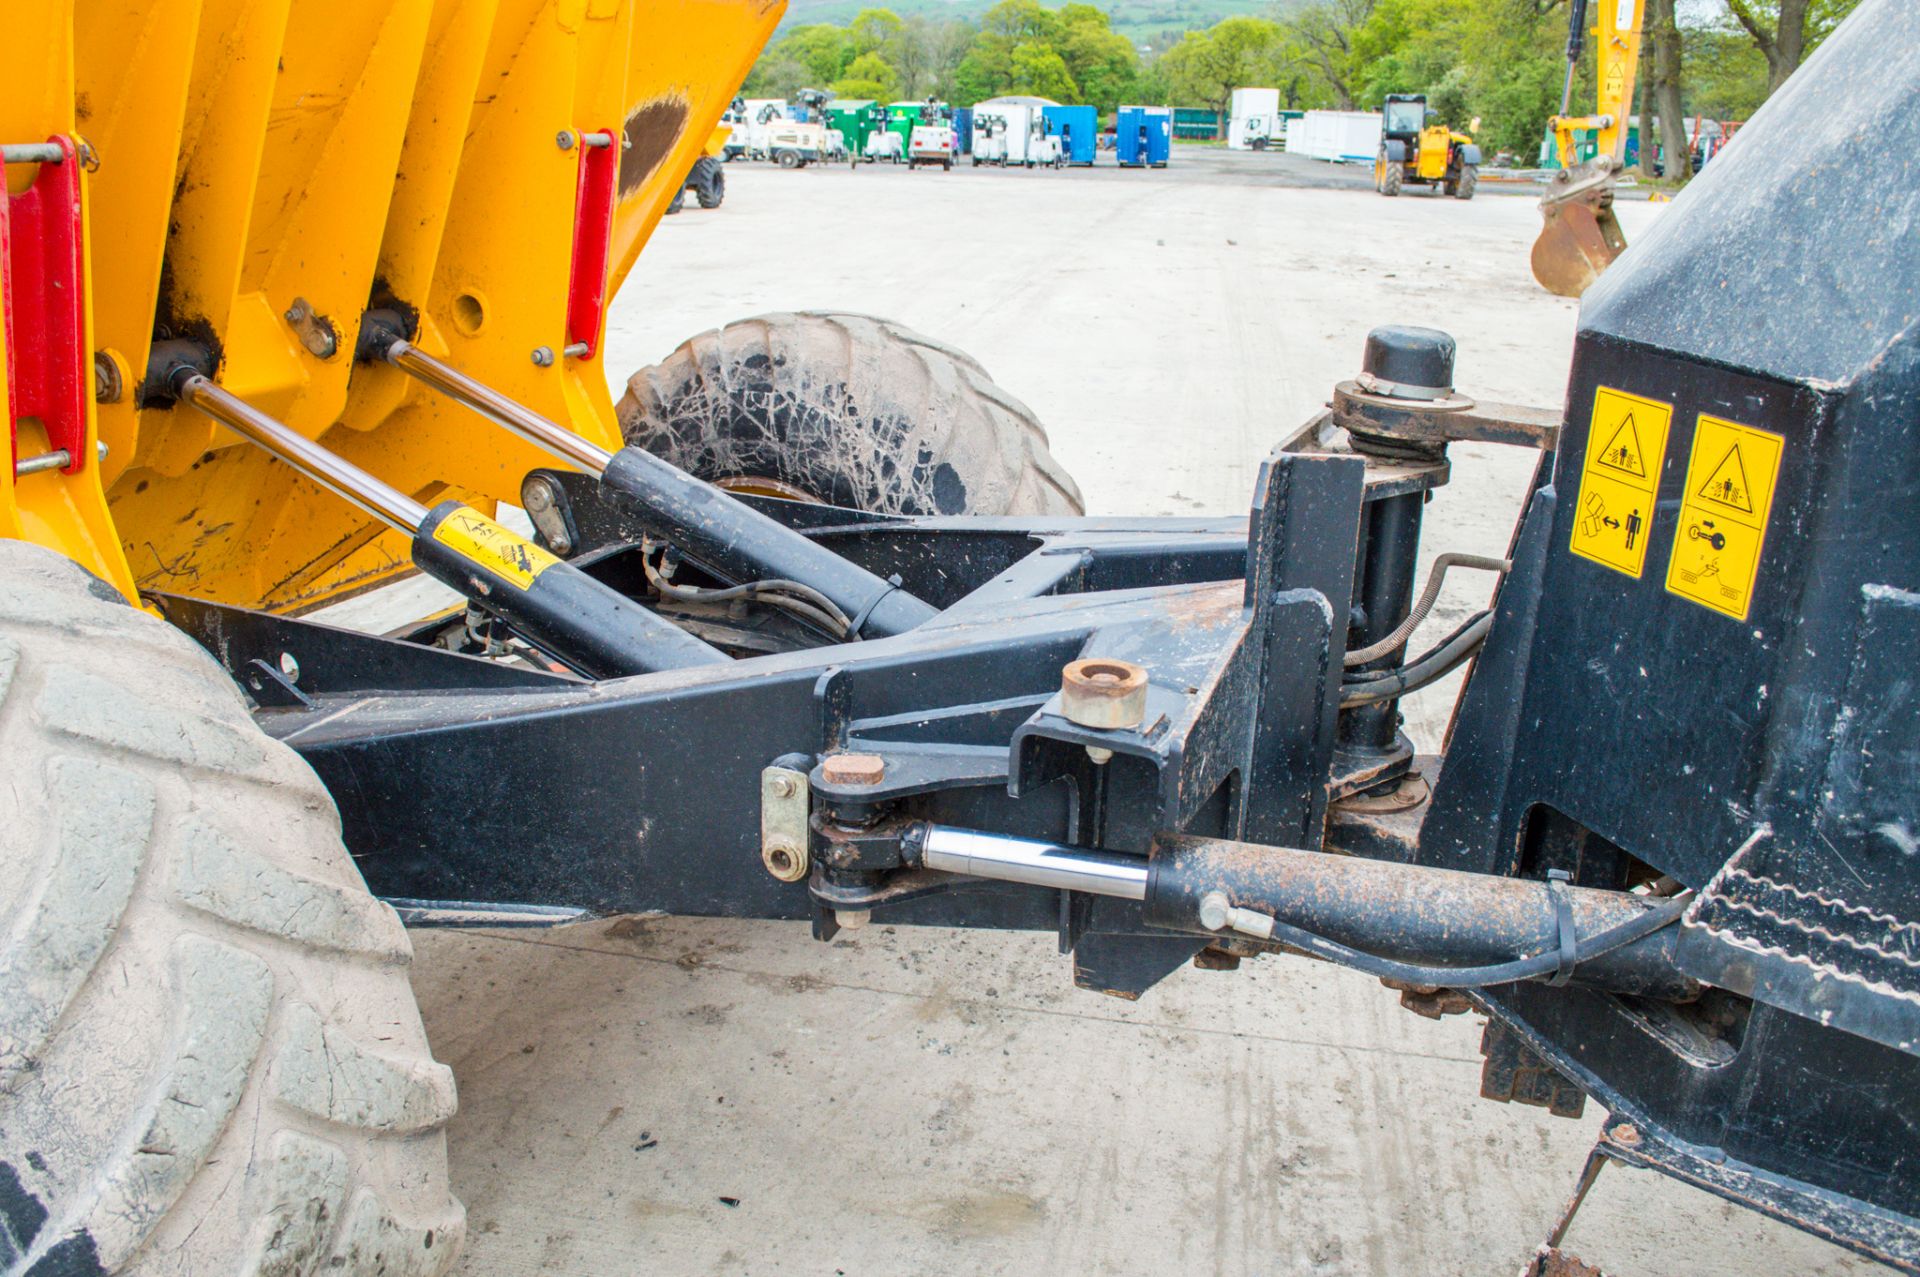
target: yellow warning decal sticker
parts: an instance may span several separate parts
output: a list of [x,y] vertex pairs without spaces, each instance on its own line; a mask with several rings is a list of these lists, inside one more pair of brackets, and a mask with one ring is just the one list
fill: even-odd
[[1780,436],[1704,414],[1698,419],[1684,487],[1682,505],[1666,579],[1667,590],[1739,620],[1746,620],[1759,567],[1766,527],[1784,451],[1784,441]]
[[504,577],[523,589],[530,587],[539,574],[560,561],[552,554],[469,508],[461,507],[451,513],[438,524],[433,533],[434,539],[495,574]]
[[1572,552],[1637,579],[1642,575],[1672,414],[1672,405],[1600,385],[1596,390],[1570,546]]

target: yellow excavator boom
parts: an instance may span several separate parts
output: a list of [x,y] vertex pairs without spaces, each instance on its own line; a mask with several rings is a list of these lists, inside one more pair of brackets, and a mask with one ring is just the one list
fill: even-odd
[[[0,474],[0,533],[54,546],[131,596],[146,587],[281,611],[310,608],[410,571],[406,541],[147,381],[150,362],[172,340],[213,352],[219,384],[426,504],[457,495],[489,509],[545,458],[386,364],[355,359],[364,314],[379,307],[407,316],[419,345],[587,438],[613,445],[616,431],[602,358],[604,310],[785,9],[783,0],[412,0],[346,5],[315,0],[25,0],[10,7],[0,90],[0,141],[8,144],[2,250],[10,289],[3,329],[14,462]],[[58,161],[29,159],[49,143],[67,149]]]
[[[1540,203],[1545,225],[1531,252],[1534,277],[1550,291],[1565,296],[1578,297],[1626,247],[1612,208],[1614,182],[1624,163],[1642,29],[1643,0],[1593,0],[1595,24],[1589,33],[1585,25],[1587,6],[1584,0],[1573,0],[1570,16],[1567,78],[1561,113],[1550,120],[1560,165]],[[1595,37],[1596,113],[1582,116],[1568,115],[1574,74],[1586,35]],[[1585,162],[1577,160],[1577,135],[1585,130],[1595,133],[1596,154]]]

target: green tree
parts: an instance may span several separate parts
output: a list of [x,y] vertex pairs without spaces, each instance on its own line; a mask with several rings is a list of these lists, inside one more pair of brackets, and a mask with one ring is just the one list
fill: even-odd
[[1102,112],[1112,111],[1122,99],[1133,96],[1140,72],[1139,58],[1130,39],[1112,30],[1107,13],[1089,4],[1069,3],[1058,12],[1059,33],[1054,44],[1078,90],[1077,102],[1094,105]]
[[1728,16],[1765,59],[1768,75],[1765,96],[1778,89],[1834,27],[1857,6],[1858,0],[1723,0]]
[[1278,24],[1263,18],[1235,16],[1223,20],[1207,31],[1190,33],[1159,59],[1158,65],[1175,100],[1225,113],[1234,88],[1269,84],[1277,78],[1288,59],[1285,35]]
[[905,27],[903,20],[889,9],[864,9],[847,26],[845,36],[854,57],[869,53],[879,53],[883,56],[890,56],[897,47]]
[[1014,94],[1039,96],[1061,102],[1072,103],[1078,101],[1079,91],[1062,56],[1048,45],[1036,40],[1017,45],[1012,51],[1010,61],[1012,76],[1011,90]]
[[900,91],[900,81],[897,71],[876,52],[867,52],[858,56],[849,64],[843,77],[833,82],[832,90],[838,97],[889,102],[897,99]]

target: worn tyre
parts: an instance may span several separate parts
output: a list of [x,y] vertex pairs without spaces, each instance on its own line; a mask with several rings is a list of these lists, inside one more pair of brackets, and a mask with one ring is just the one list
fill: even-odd
[[714,209],[720,207],[725,197],[725,175],[720,166],[709,158],[700,162],[706,165],[705,179],[696,186],[696,197],[701,209]]
[[1472,200],[1477,188],[1477,166],[1468,165],[1463,167],[1453,190],[1449,193],[1462,200]]
[[408,1277],[445,1272],[463,1239],[464,1210],[449,1192],[443,1127],[456,1108],[452,1076],[431,1058],[408,983],[409,941],[392,909],[371,898],[342,844],[330,796],[297,754],[258,731],[237,688],[200,647],[59,556],[23,542],[0,540],[0,759],[10,775],[10,806],[0,827],[0,1271],[9,1274],[261,1274]]
[[1401,192],[1404,176],[1401,164],[1388,160],[1383,173],[1379,189],[1382,194],[1389,197],[1397,197]]
[[740,321],[690,339],[659,364],[634,374],[617,410],[625,439],[704,478],[876,512],[909,514],[1068,515],[1085,511],[1077,485],[1051,456],[1045,431],[1029,408],[997,386],[975,359],[897,324],[862,315],[806,312],[772,314]]

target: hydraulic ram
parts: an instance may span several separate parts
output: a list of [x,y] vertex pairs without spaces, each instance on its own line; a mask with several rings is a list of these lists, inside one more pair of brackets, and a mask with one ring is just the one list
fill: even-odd
[[382,522],[412,537],[412,559],[421,570],[466,596],[527,641],[589,677],[602,678],[728,662],[724,654],[455,499],[430,509],[224,390],[196,370],[182,367],[171,376],[175,397],[216,420]]
[[757,511],[718,488],[639,448],[627,447],[613,454],[415,347],[369,317],[370,348],[381,359],[566,462],[596,477],[651,534],[672,543],[685,555],[737,584],[773,578],[797,581],[823,594],[854,621],[853,632],[866,638],[903,634],[934,618],[936,610],[918,598]]

